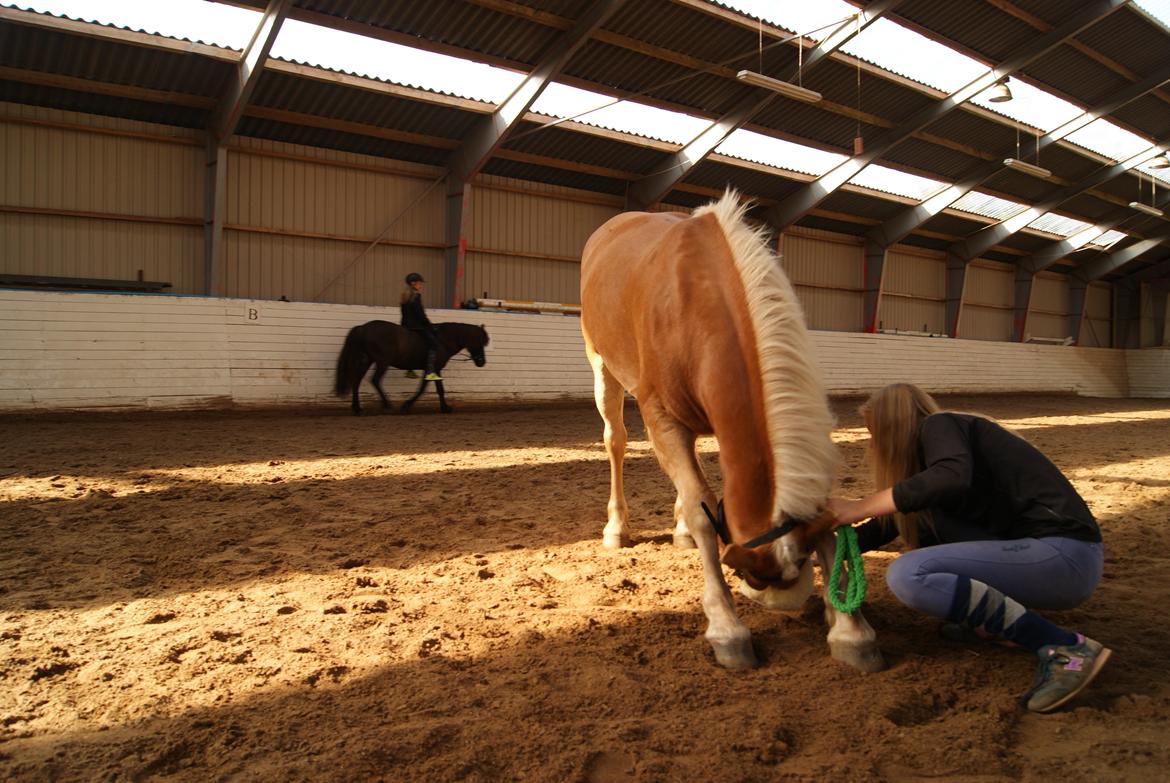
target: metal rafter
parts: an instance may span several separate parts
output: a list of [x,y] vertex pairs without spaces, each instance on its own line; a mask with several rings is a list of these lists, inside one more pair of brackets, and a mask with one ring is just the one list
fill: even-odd
[[293,0],[270,0],[248,45],[243,52],[219,102],[213,111],[209,123],[209,129],[217,142],[222,143],[234,133],[239,121],[262,74],[270,50],[278,35],[284,20],[291,9]]
[[1116,250],[1088,264],[1080,266],[1073,272],[1074,276],[1086,282],[1097,280],[1121,268],[1144,255],[1156,249],[1164,243],[1170,242],[1170,231],[1156,236],[1143,239]]
[[[981,162],[968,169],[960,179],[941,192],[910,208],[903,211],[869,232],[869,238],[884,246],[895,244],[960,198],[973,190],[987,179],[1003,169],[1001,159],[1011,156],[1012,150],[987,162]],[[1122,90],[1110,101],[1084,113],[1039,138],[1036,149],[1042,150],[1100,118],[1108,115],[1170,81],[1170,61],[1156,72]]]
[[[730,111],[657,167],[655,173],[649,174],[630,187],[627,197],[627,209],[644,209],[657,202],[667,194],[697,165],[734,132],[749,122],[752,117],[779,96],[770,92],[762,98],[754,91]],[[903,0],[880,0],[860,12],[855,19],[845,21],[819,43],[803,62],[801,73],[805,74],[873,23],[898,6]]]
[[785,200],[770,212],[770,219],[777,229],[782,229],[793,223],[810,209],[818,205],[866,166],[878,159],[916,132],[936,121],[992,85],[1001,78],[1018,70],[1128,3],[1130,0],[1098,0],[1070,14],[1064,23],[1030,42],[998,65],[945,98],[922,110],[895,128],[882,134],[864,153],[851,157]]
[[[1036,272],[1049,268],[1062,259],[1079,250],[1101,234],[1114,229],[1136,216],[1141,217],[1138,213],[1127,209],[1125,214],[1118,214],[1109,220],[1099,222],[1092,227],[1059,241],[1054,242],[1019,261],[1019,266],[1029,271]],[[1164,192],[1162,196],[1153,205],[1164,209],[1170,207],[1170,192]]]
[[550,52],[492,114],[480,121],[456,151],[450,156],[448,164],[453,176],[465,181],[476,175],[517,124],[521,121],[533,103],[575,53],[586,43],[596,30],[624,4],[625,0],[599,0],[552,46]]
[[[1167,142],[1160,143],[1124,161],[1098,170],[1078,183],[1051,191],[1040,201],[1019,214],[984,228],[948,248],[948,252],[965,262],[974,259],[1066,201],[1082,193],[1129,171],[1163,151]],[[1034,272],[1040,269],[1030,269]]]

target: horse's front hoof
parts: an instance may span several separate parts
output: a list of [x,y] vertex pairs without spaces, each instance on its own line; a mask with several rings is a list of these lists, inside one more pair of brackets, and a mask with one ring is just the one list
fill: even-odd
[[680,549],[693,549],[697,547],[693,537],[689,534],[681,534],[675,533],[673,536],[673,542],[674,546]]
[[451,414],[455,409],[451,406],[441,406],[441,412],[445,414]]
[[610,550],[614,550],[628,547],[632,544],[629,536],[625,534],[605,534],[603,537],[603,548]]
[[362,414],[362,410],[360,409],[353,409],[352,412],[354,416],[361,416]]
[[735,670],[745,670],[758,667],[759,663],[752,646],[750,635],[742,638],[722,639],[707,639],[712,647],[717,663],[724,668]]
[[832,657],[864,673],[872,673],[884,670],[886,666],[884,659],[876,643],[857,644],[831,643],[830,648]]

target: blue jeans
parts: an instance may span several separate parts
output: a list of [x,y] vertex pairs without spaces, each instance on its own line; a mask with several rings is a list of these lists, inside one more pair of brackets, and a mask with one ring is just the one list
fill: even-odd
[[987,584],[1029,609],[1068,609],[1078,606],[1091,595],[1101,578],[1103,567],[1103,545],[1065,538],[1047,537],[1000,541],[974,541],[932,546],[906,552],[895,559],[886,573],[887,584],[896,597],[907,606],[938,618],[946,618],[951,608],[957,577],[964,576]]

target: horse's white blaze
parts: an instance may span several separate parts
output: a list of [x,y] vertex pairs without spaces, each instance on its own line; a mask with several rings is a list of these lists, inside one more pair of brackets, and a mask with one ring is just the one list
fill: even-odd
[[742,221],[746,206],[739,206],[737,194],[728,190],[720,201],[694,210],[695,217],[712,213],[720,223],[741,278],[755,335],[763,386],[765,416],[775,465],[773,519],[778,523],[783,513],[801,520],[816,517],[830,490],[838,456],[831,438],[833,420],[821,379],[815,365],[801,307],[777,257],[767,247],[762,231],[754,230]]
[[812,593],[814,588],[813,568],[811,562],[806,562],[799,572],[799,582],[787,589],[770,586],[761,591],[750,586],[746,581],[741,579],[739,583],[739,592],[746,597],[770,610],[781,611],[797,611],[802,607]]

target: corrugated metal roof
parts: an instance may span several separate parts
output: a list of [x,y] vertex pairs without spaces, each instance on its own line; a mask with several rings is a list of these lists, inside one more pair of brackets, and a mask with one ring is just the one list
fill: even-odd
[[[795,71],[795,46],[781,44],[758,56],[760,40],[747,14],[737,23],[672,0],[646,0],[625,4],[571,60],[563,79],[600,91],[627,95],[648,90],[650,103],[715,118],[757,91],[728,77],[740,66],[787,78]],[[254,106],[359,125],[331,129],[246,117],[240,133],[442,166],[453,142],[466,137],[483,113],[444,103],[440,92],[418,100],[270,70],[253,96]],[[524,3],[472,3],[453,0],[297,0],[292,17],[344,20],[348,30],[362,23],[449,53],[456,49],[492,61],[532,65],[548,53],[589,6],[589,0],[528,0]],[[0,21],[0,64],[25,71],[191,95],[210,101],[219,96],[233,65],[214,56],[169,51]],[[608,138],[563,127],[516,138],[504,145],[507,150],[593,167],[593,174],[515,160],[492,160],[486,171],[614,194],[624,193],[626,180],[597,173],[606,170],[649,174],[666,159],[663,150],[633,136]],[[820,107],[777,97],[747,125],[750,129],[849,153],[859,123],[845,113],[857,107],[857,67],[834,59],[825,61],[802,80],[826,96]],[[893,14],[963,49],[995,60],[1037,37],[1037,27],[984,0],[905,0]],[[881,160],[953,182],[981,163],[1014,149],[1014,127],[960,108],[934,122],[924,131],[952,141],[959,149],[907,138]],[[110,96],[64,89],[30,78],[30,84],[0,81],[0,99],[193,127],[204,125],[207,114],[199,108]],[[1077,39],[1141,76],[1161,65],[1170,46],[1170,32],[1125,8],[1081,33]],[[1106,99],[1132,81],[1067,43],[1038,59],[1024,73],[1084,106]],[[860,110],[885,118],[881,124],[861,124],[861,135],[870,143],[936,100],[921,89],[863,71]],[[688,173],[683,182],[718,190],[730,184],[754,196],[781,201],[805,186],[782,173],[706,160]],[[899,200],[838,191],[820,207],[849,213],[860,219],[835,228],[856,234],[906,208]],[[1155,138],[1170,133],[1170,103],[1147,96],[1116,112],[1118,121]],[[1041,162],[1060,179],[1076,183],[1101,167],[1099,159],[1054,145],[1041,152]],[[1001,171],[986,186],[1017,200],[1047,199],[1060,185]],[[1069,13],[1066,0],[1015,0],[1015,6],[1049,26],[1060,24]],[[1093,221],[1127,208],[1086,194],[1070,200],[1061,210]],[[1135,179],[1127,174],[1098,188],[1122,204],[1134,198]],[[963,236],[984,224],[940,215],[925,226]],[[679,60],[726,64],[720,76],[680,64]],[[706,198],[676,191],[667,200],[689,202]],[[418,144],[378,137],[385,136],[416,134]],[[1023,135],[1020,156],[1028,160],[1030,136]],[[1037,238],[1024,235],[1009,241],[1032,244]],[[252,7],[263,8],[264,0],[248,0]]]

